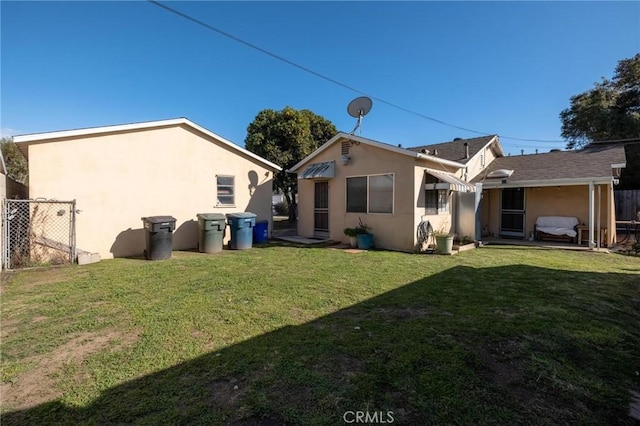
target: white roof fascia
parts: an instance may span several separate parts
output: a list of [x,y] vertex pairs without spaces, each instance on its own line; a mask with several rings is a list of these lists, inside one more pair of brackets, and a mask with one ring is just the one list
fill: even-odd
[[429,160],[440,164],[445,165],[451,166],[459,168],[465,168],[466,166],[465,164],[459,163],[451,160],[447,160],[439,157],[420,153],[417,153],[417,157],[416,158],[425,160]]
[[507,183],[502,183],[502,179],[500,178],[482,181],[483,189],[500,188],[529,187],[567,186],[580,185],[587,185],[592,182],[595,184],[611,184],[614,177],[610,176],[608,177],[576,178],[551,179],[543,180],[512,181],[507,178]]
[[182,119],[186,125],[190,126],[209,136],[218,140],[230,148],[238,151],[264,164],[265,164],[278,171],[282,171],[282,167],[275,164],[254,153],[249,151],[222,137],[186,119]]
[[183,118],[173,119],[118,125],[96,127],[40,133],[13,136],[14,143],[36,142],[43,140],[74,137],[81,136],[104,133],[110,133],[133,130],[137,130],[163,126],[169,126],[183,124],[188,124],[189,120]]
[[489,145],[493,143],[494,142],[496,142],[493,146],[496,150],[499,157],[503,157],[505,156],[504,149],[503,149],[498,136],[494,136],[492,140],[486,145]]
[[245,149],[222,137],[208,130],[185,118],[172,119],[110,126],[96,127],[62,131],[21,135],[13,137],[14,142],[18,144],[43,141],[51,139],[58,139],[92,135],[97,134],[140,130],[157,127],[166,127],[180,125],[185,125],[201,132],[208,136],[217,140],[231,149],[242,153],[268,166],[273,169],[280,171],[281,167]]
[[614,168],[626,168],[626,163],[615,163],[611,164],[611,167]]

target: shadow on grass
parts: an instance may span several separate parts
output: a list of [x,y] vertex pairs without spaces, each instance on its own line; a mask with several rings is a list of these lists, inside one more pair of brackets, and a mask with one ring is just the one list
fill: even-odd
[[379,419],[391,415],[396,424],[446,423],[451,424],[521,423],[545,424],[566,423],[624,424],[633,422],[627,415],[629,390],[639,385],[633,374],[640,364],[638,349],[640,315],[634,303],[639,291],[638,275],[564,271],[516,265],[481,269],[457,266],[309,322],[282,328],[108,389],[86,407],[70,407],[56,400],[30,409],[3,414],[2,424],[98,424],[143,422],[150,424],[345,424],[344,412],[367,411]]

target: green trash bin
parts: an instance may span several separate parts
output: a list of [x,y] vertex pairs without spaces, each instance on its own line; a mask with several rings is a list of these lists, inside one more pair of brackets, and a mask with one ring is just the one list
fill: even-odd
[[224,214],[216,213],[202,213],[197,214],[199,225],[199,251],[203,253],[217,253],[223,251],[223,242],[226,225],[226,217]]

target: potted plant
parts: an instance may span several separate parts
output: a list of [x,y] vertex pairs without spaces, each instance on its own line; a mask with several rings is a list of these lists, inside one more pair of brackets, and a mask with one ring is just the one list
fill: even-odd
[[435,239],[437,248],[437,252],[440,254],[452,254],[453,242],[455,235],[447,231],[444,231],[444,228],[441,228],[440,230],[432,232]]
[[350,228],[348,227],[343,230],[344,233],[348,238],[349,236],[350,246],[354,248],[357,247],[357,235],[356,228]]
[[357,241],[357,245],[359,249],[367,250],[371,248],[373,243],[373,236],[370,231],[371,229],[369,226],[362,222],[361,218],[359,218],[359,225],[355,229]]

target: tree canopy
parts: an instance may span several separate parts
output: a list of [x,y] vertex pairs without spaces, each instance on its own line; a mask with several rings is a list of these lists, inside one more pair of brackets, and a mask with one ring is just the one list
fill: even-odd
[[[633,139],[640,139],[640,53],[633,57],[619,61],[611,80],[604,78],[591,89],[570,98],[570,107],[559,113],[562,124],[561,134],[567,141],[567,149],[580,148],[594,141],[613,141]],[[623,171],[620,188],[640,188],[640,143],[626,144],[627,167]]]
[[274,187],[283,193],[290,208],[289,220],[295,220],[297,184],[297,177],[285,171],[300,161],[337,133],[335,126],[328,120],[308,110],[297,110],[288,106],[280,111],[269,109],[261,110],[247,129],[247,136],[245,140],[245,146],[248,150],[269,160],[283,167],[283,171],[276,173],[274,177]]
[[28,185],[28,167],[27,162],[15,143],[13,142],[12,138],[2,138],[0,141],[0,149],[2,153],[7,171],[7,176],[16,181],[24,185]]

